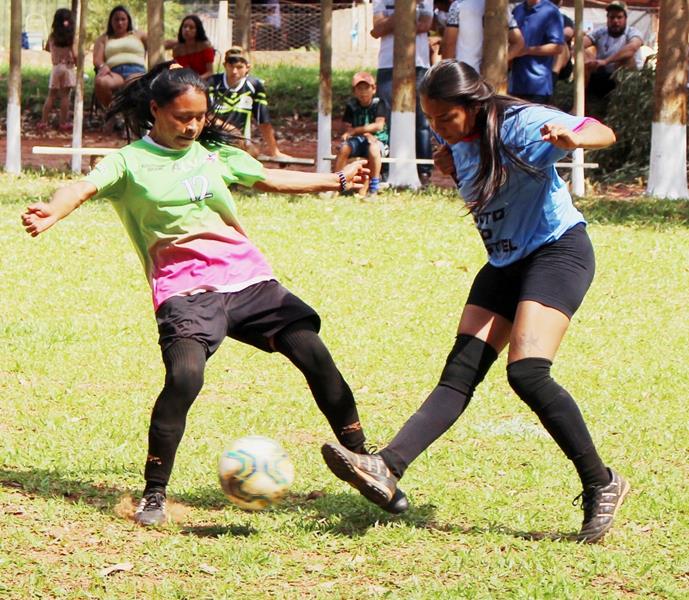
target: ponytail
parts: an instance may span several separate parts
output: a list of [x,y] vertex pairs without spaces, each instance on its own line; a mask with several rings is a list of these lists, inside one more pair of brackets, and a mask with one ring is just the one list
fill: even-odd
[[[131,137],[140,138],[149,133],[155,120],[150,108],[151,101],[154,100],[158,106],[163,107],[191,88],[202,92],[208,101],[207,83],[194,70],[179,67],[173,60],[157,65],[147,73],[126,83],[115,95],[106,115],[107,120],[119,114],[124,119],[128,140],[131,141]],[[232,133],[223,127],[223,123],[214,118],[214,111],[208,110],[205,125],[197,140],[205,146],[222,144],[229,145],[240,145],[242,138]]]

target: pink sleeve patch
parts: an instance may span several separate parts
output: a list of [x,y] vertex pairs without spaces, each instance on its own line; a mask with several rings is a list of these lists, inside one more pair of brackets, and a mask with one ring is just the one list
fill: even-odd
[[584,128],[584,127],[590,123],[599,123],[601,122],[596,119],[591,117],[585,117],[573,130],[573,132],[577,132]]

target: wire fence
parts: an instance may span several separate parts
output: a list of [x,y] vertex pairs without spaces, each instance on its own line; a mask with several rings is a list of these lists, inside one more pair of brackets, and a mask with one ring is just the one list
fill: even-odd
[[[264,51],[277,51],[304,48],[315,49],[320,46],[320,19],[321,11],[320,4],[310,4],[290,2],[275,2],[270,4],[252,4],[251,9],[250,36],[250,50]],[[184,8],[189,13],[195,13],[204,18],[204,24],[212,19],[217,18],[217,2],[184,2]],[[235,5],[230,3],[228,16],[232,21],[232,44],[239,44],[240,34],[236,27]],[[333,11],[352,8],[356,2],[333,3]]]

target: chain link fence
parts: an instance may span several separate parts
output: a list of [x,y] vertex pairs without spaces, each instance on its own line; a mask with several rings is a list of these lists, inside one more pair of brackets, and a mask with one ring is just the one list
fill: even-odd
[[[320,3],[311,4],[282,1],[262,4],[251,4],[250,51],[281,51],[301,48],[316,49],[320,46]],[[194,13],[204,17],[204,21],[217,18],[217,2],[183,2],[186,13]],[[239,44],[239,33],[236,28],[235,5],[230,2],[228,17],[232,20],[233,44]],[[349,2],[347,3],[334,3],[333,11],[352,8],[357,3]]]

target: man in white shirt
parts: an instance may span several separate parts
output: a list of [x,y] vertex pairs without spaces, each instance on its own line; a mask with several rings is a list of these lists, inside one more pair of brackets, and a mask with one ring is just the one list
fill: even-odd
[[[443,59],[454,58],[471,66],[480,74],[483,51],[483,20],[485,9],[485,0],[455,0],[450,7],[441,50]],[[515,20],[508,9],[507,20],[509,30],[508,37],[508,60],[513,59],[523,44],[523,38]]]
[[[376,80],[377,95],[392,108],[392,86],[394,34],[395,19],[394,15],[395,5],[395,0],[373,0],[373,26],[371,33],[372,37],[381,39]],[[416,21],[416,80],[417,88],[430,66],[430,57],[428,35],[433,19],[433,2],[429,0],[417,0]],[[416,102],[416,158],[432,158],[430,127],[420,107],[419,98],[417,93]],[[429,183],[432,169],[432,165],[419,165],[418,171],[421,182],[424,186]]]
[[[643,43],[642,34],[635,28],[627,25],[627,8],[625,3],[621,1],[613,1],[606,6],[607,16],[607,25],[599,28],[589,33],[584,36],[584,49],[591,48],[587,56],[585,65],[586,75],[587,92],[599,98],[603,97],[610,93],[615,86],[615,82],[611,75],[616,69],[621,68],[641,69],[642,65],[642,59],[639,50]],[[595,46],[595,57],[592,51]]]

